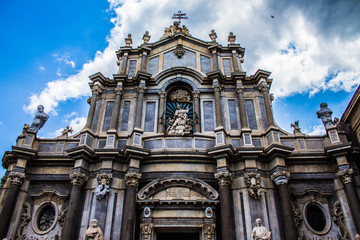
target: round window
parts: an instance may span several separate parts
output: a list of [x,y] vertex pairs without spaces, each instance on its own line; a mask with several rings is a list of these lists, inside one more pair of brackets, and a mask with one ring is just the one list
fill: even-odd
[[310,230],[316,234],[322,235],[327,233],[330,229],[331,225],[331,221],[328,220],[330,216],[326,210],[321,204],[317,203],[309,203],[305,208],[304,212],[305,218],[305,222],[307,226]]
[[55,220],[55,214],[56,216],[55,210],[52,205],[48,205],[42,209],[39,214],[37,220],[37,225],[39,230],[42,231],[46,231],[51,228]]

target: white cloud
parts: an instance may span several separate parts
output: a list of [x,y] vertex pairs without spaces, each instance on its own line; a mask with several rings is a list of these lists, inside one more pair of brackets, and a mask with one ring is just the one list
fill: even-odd
[[[65,122],[68,123],[68,126],[73,129],[73,133],[72,134],[70,133],[69,135],[72,135],[78,132],[85,126],[87,118],[85,117],[76,117],[70,120],[65,119]],[[57,137],[62,135],[62,130],[63,132],[64,128],[60,128],[56,130],[52,133],[50,133],[49,132],[48,137],[52,138],[53,137]],[[66,114],[65,117],[67,116]]]
[[3,124],[2,120],[1,122],[0,120],[0,126],[4,125]]
[[312,135],[323,135],[327,132],[325,130],[324,125],[320,124],[322,125],[315,125],[310,127],[310,129],[305,129],[304,132],[305,134]]
[[44,71],[46,70],[45,67],[44,68],[41,64],[39,67],[39,70]]
[[67,55],[59,56],[59,54],[55,53],[54,52],[53,56],[57,62],[62,62],[68,65],[71,65],[72,68],[76,67],[75,66],[75,62],[73,60],[69,60],[70,56]]
[[[216,29],[219,44],[227,45],[227,36],[231,30],[237,37],[237,41],[246,49],[245,62],[243,68],[250,76],[259,68],[273,72],[271,76],[274,80],[271,91],[278,97],[283,97],[298,93],[310,92],[312,94],[329,89],[335,91],[343,90],[350,91],[360,82],[360,70],[358,64],[360,60],[360,37],[344,38],[340,36],[329,36],[321,32],[320,25],[315,21],[308,21],[308,15],[296,7],[287,6],[281,9],[276,6],[271,7],[267,1],[261,0],[250,1],[230,0],[216,1],[212,0],[181,1],[182,11],[187,13],[189,20],[182,22],[187,26],[193,36],[200,39],[209,40],[208,35],[211,29]],[[98,51],[92,60],[82,66],[79,72],[64,79],[51,81],[46,86],[40,93],[30,96],[30,103],[23,109],[32,113],[41,102],[50,113],[55,114],[59,102],[74,98],[78,98],[90,94],[88,76],[100,71],[106,76],[110,77],[117,71],[115,51],[124,44],[124,39],[128,33],[132,33],[134,43],[133,48],[141,44],[144,31],[149,30],[152,42],[159,40],[163,33],[164,28],[172,23],[171,15],[178,9],[179,1],[161,0],[146,0],[138,1],[108,0],[110,8],[117,15],[110,20],[114,25],[107,39],[108,45],[104,51]],[[74,67],[75,65],[68,56],[60,56],[56,53],[55,58]],[[225,14],[218,9],[227,10]],[[273,20],[269,15],[276,15]]]
[[57,69],[56,75],[59,77],[63,76],[61,72],[61,70],[62,69],[58,68]]

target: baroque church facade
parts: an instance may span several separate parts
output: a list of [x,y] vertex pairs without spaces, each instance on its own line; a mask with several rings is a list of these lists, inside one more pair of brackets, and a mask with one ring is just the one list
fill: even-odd
[[7,171],[1,180],[0,205],[0,239],[51,239],[176,240],[180,239],[195,240],[252,240],[256,239],[317,240],[354,239],[355,234],[360,232],[360,180],[358,174],[358,143],[351,129],[344,122],[331,120],[331,111],[325,103],[317,113],[327,131],[324,136],[309,136],[302,133],[296,121],[293,134],[282,130],[276,123],[273,116],[270,71],[258,70],[252,75],[247,75],[242,68],[245,49],[235,42],[236,37],[230,32],[227,47],[216,42],[216,32],[212,29],[209,42],[192,37],[187,27],[176,22],[166,30],[160,40],[150,43],[150,34],[146,32],[139,47],[133,49],[131,34],[125,39],[126,45],[116,51],[118,70],[111,79],[99,73],[90,76],[90,86],[92,93],[86,125],[80,132],[70,136],[67,128],[62,135],[53,139],[38,138],[37,132],[48,118],[40,106],[31,126],[26,125],[11,151],[5,152],[1,163]]

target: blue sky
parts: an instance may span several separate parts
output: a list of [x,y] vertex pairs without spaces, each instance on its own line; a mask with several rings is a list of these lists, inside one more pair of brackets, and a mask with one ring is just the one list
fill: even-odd
[[[2,34],[0,40],[1,56],[0,60],[1,70],[0,82],[2,87],[0,125],[0,153],[10,150],[25,123],[31,123],[37,104],[42,103],[50,118],[38,135],[42,137],[56,137],[68,124],[76,130],[81,130],[87,115],[88,107],[86,100],[90,94],[88,86],[88,76],[99,71],[110,78],[117,70],[115,52],[120,46],[124,45],[124,37],[131,32],[133,36],[133,47],[138,46],[145,31],[150,31],[151,42],[159,40],[162,35],[164,28],[172,24],[172,14],[181,9],[190,18],[184,22],[194,37],[209,40],[208,35],[212,29],[216,29],[219,44],[226,45],[228,32],[232,31],[237,37],[236,41],[246,48],[243,70],[250,76],[259,68],[272,72],[273,84],[271,90],[275,97],[273,104],[275,119],[284,130],[291,131],[290,124],[299,119],[302,131],[311,134],[323,134],[323,128],[320,120],[315,116],[321,102],[327,102],[337,118],[341,116],[360,81],[360,25],[360,1],[304,1],[256,0],[252,1],[228,0],[184,0],[180,1],[168,0],[150,0],[136,1],[106,0],[48,1],[42,0],[22,1],[0,1],[0,27]],[[0,170],[2,176],[5,170]]]

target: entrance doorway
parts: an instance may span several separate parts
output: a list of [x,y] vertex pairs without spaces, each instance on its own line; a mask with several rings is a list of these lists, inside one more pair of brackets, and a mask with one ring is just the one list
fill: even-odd
[[159,232],[161,233],[157,233],[157,240],[199,240],[199,233],[182,233],[184,232],[176,233],[163,233]]

